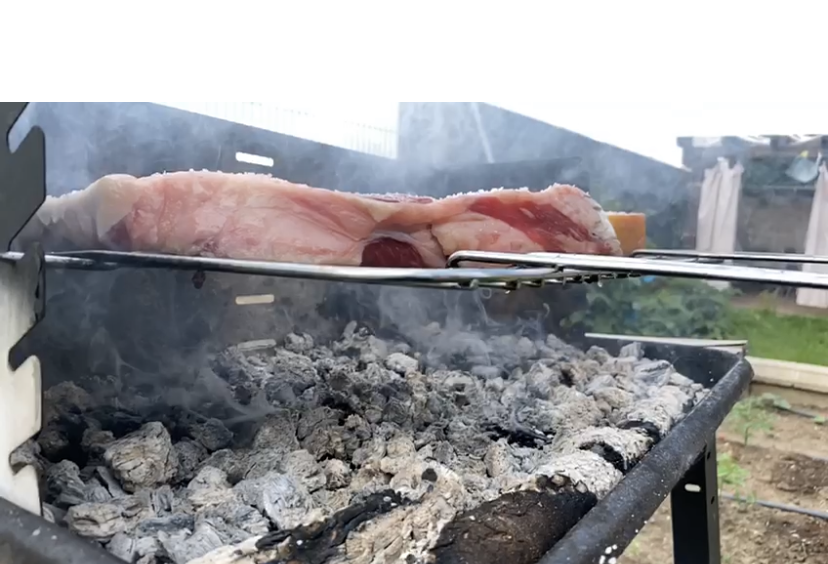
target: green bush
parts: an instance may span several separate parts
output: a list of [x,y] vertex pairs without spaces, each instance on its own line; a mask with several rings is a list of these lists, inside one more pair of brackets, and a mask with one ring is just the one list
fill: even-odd
[[587,291],[587,309],[576,312],[563,321],[565,327],[577,327],[585,331],[618,334],[637,334],[651,336],[725,339],[733,332],[732,311],[729,301],[735,292],[718,290],[700,281],[663,278],[656,278],[649,281],[638,279],[608,281],[600,285],[591,284]]
[[577,331],[650,336],[725,339],[745,339],[749,341],[749,353],[754,356],[828,366],[828,317],[787,315],[764,308],[736,308],[731,303],[735,291],[720,291],[700,281],[665,278],[655,278],[648,282],[642,279],[608,281],[599,286],[591,283],[586,290],[587,307],[576,312],[563,320],[562,325]]

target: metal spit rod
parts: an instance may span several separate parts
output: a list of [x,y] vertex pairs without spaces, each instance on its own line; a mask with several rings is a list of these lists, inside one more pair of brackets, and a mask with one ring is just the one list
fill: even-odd
[[[141,268],[230,273],[339,282],[348,282],[448,289],[465,289],[486,288],[510,291],[523,286],[539,287],[549,283],[559,283],[566,275],[551,268],[452,268],[440,269],[325,266],[293,263],[196,257],[157,254],[104,251],[83,251],[47,254],[43,257],[48,268],[95,271],[125,268]],[[0,261],[15,262],[22,258],[22,253],[8,252],[0,254]]]
[[713,253],[688,250],[658,249],[643,249],[632,252],[631,257],[676,258],[691,259],[700,262],[718,263],[728,261],[775,262],[802,264],[828,264],[828,256],[809,255],[789,253],[749,252],[729,253]]
[[[700,253],[689,251],[648,250],[635,252],[632,257],[622,257],[553,253],[530,253],[526,254],[461,251],[454,253],[448,260],[449,267],[457,267],[464,262],[510,265],[517,267],[543,267],[552,268],[569,276],[575,281],[591,276],[598,279],[634,277],[648,275],[736,282],[747,282],[819,289],[828,289],[828,274],[782,270],[725,264],[709,264],[714,261],[720,263],[731,260],[766,260],[773,256],[777,262],[816,264],[828,264],[828,257],[821,257],[804,255],[750,254],[729,253],[725,254]],[[681,257],[688,260],[670,260],[659,258],[640,258],[645,255],[654,257],[667,256]]]
[[[459,251],[450,256],[446,269],[347,267],[140,253],[105,251],[87,251],[46,254],[45,265],[50,268],[84,270],[112,270],[122,268],[144,268],[233,273],[302,279],[449,289],[489,288],[508,291],[524,287],[539,287],[549,284],[580,283],[649,275],[699,279],[759,283],[809,288],[828,289],[828,274],[781,270],[724,264],[728,261],[756,261],[813,264],[828,264],[828,257],[790,254],[760,253],[704,253],[692,251],[655,249],[635,251],[630,257],[618,257],[556,253],[504,253],[473,251]],[[0,255],[2,262],[17,262],[23,253],[7,252]],[[504,268],[463,267],[466,262],[481,264],[508,266]]]

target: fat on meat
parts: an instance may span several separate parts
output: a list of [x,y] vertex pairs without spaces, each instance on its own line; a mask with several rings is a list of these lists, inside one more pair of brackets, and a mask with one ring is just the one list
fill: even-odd
[[50,250],[76,249],[129,251],[347,266],[444,267],[447,256],[458,250],[521,252],[541,251],[614,255],[621,254],[621,246],[605,211],[580,188],[559,184],[538,192],[521,189],[499,189],[456,195],[441,199],[397,194],[356,194],[311,187],[263,175],[192,171],[160,174],[139,178],[126,175],[106,175],[85,189],[48,199],[16,240],[19,245],[38,239]]

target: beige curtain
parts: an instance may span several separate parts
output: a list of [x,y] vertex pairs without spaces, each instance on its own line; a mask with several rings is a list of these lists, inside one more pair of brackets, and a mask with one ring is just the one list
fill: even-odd
[[[805,242],[805,254],[814,255],[828,255],[828,171],[825,164],[821,164],[815,186],[815,190]],[[799,288],[797,292],[796,303],[801,306],[819,308],[828,308],[828,291],[815,289]],[[805,264],[802,271],[828,274],[828,265]]]
[[[739,163],[731,167],[726,159],[720,159],[716,165],[705,171],[701,191],[697,221],[696,250],[703,252],[732,253],[735,249],[739,203],[741,193],[743,168]],[[729,284],[723,281],[709,281],[708,283],[717,288],[726,288]]]

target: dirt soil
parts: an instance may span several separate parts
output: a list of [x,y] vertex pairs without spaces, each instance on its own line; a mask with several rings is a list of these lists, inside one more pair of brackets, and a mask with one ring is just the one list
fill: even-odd
[[[808,419],[792,415],[776,414],[771,419],[772,429],[751,433],[747,447],[742,444],[741,433],[727,422],[721,430],[718,442],[720,485],[725,492],[757,500],[786,504],[828,513],[828,425],[819,425]],[[720,505],[722,564],[774,564],[793,563],[828,564],[828,520],[764,507],[752,502],[741,502],[722,499]],[[619,564],[667,564],[673,562],[669,498],[619,559]]]

